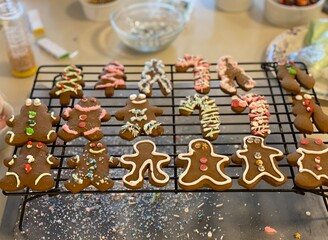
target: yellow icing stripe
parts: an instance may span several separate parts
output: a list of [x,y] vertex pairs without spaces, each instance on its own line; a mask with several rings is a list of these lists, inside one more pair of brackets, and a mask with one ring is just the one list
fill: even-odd
[[51,174],[49,173],[42,173],[35,181],[35,185],[37,185],[39,181],[40,181],[42,177],[47,176],[51,176]]
[[7,171],[6,176],[14,176],[16,179],[17,183],[16,187],[18,188],[20,184],[20,180],[18,175],[16,173],[12,172],[8,172]]

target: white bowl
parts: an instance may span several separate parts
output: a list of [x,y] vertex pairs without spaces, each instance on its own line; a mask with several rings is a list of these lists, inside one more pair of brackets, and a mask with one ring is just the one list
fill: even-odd
[[89,20],[96,21],[108,21],[108,17],[113,9],[114,9],[119,1],[120,0],[118,0],[111,2],[98,4],[90,3],[89,0],[79,0],[81,4],[85,15]]
[[[0,151],[7,147],[8,146],[4,140],[5,140],[5,138],[6,134],[9,129],[8,125],[0,130]],[[0,114],[3,115],[7,116],[9,118],[12,114],[13,116],[14,112],[13,108],[9,103],[5,102],[3,104],[2,112]]]
[[309,23],[313,20],[319,17],[321,11],[325,0],[320,0],[316,3],[308,6],[290,6],[281,4],[276,0],[265,0],[265,8],[264,10],[265,18],[272,24],[280,27],[284,27],[288,28],[303,25],[305,25]]
[[216,7],[220,10],[228,12],[238,12],[245,11],[249,9],[252,3],[252,0],[216,0]]

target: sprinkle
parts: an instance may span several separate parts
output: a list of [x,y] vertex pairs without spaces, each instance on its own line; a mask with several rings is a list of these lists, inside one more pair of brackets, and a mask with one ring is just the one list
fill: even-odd
[[177,218],[179,218],[181,216],[174,214],[173,216]]
[[269,234],[270,235],[276,234],[277,232],[275,229],[270,227],[271,226],[266,226],[264,229],[265,233]]
[[301,239],[301,234],[297,232],[297,233],[294,234],[294,238],[297,239]]
[[199,233],[198,229],[194,229],[194,232]]
[[208,238],[212,238],[213,235],[211,231],[210,230],[207,234]]
[[201,204],[196,208],[199,208],[203,206],[205,204],[203,203]]
[[189,212],[189,208],[187,207],[183,210],[187,213]]
[[219,203],[221,204],[217,204],[216,207],[222,207],[223,205],[223,203]]
[[306,211],[305,213],[308,217],[309,215],[310,217],[311,213],[310,211]]
[[225,219],[223,217],[219,217],[218,220],[223,221]]
[[223,240],[224,236],[224,233],[220,238],[220,240]]

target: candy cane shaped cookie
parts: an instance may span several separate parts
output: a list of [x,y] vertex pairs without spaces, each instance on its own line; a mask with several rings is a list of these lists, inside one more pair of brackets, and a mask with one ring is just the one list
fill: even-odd
[[216,104],[214,99],[211,98],[206,95],[202,97],[196,93],[194,96],[187,96],[186,99],[182,100],[180,104],[179,111],[181,115],[189,116],[193,113],[195,109],[199,109],[200,121],[202,129],[202,133],[204,138],[211,141],[217,138],[220,131],[219,128],[220,126],[219,109]]
[[165,66],[161,60],[155,59],[151,59],[151,60],[145,63],[145,65],[144,70],[143,70],[141,75],[141,79],[138,84],[139,92],[145,94],[149,98],[152,94],[152,87],[155,82],[158,82],[159,85],[161,90],[162,94],[166,96],[166,95],[170,94],[172,90],[172,86],[170,80],[166,77],[165,70]]
[[194,78],[194,88],[198,93],[205,94],[209,93],[210,89],[210,64],[205,60],[199,56],[193,56],[185,54],[183,58],[178,58],[178,59],[175,65],[177,73],[178,72],[186,72],[189,68],[193,68]]
[[259,95],[255,94],[247,94],[245,95],[234,95],[232,98],[231,109],[236,112],[239,113],[243,112],[248,106],[249,110],[249,114],[248,115],[250,119],[251,134],[257,136],[265,137],[271,133],[269,125],[269,116],[270,118],[269,106],[264,96]]
[[112,61],[103,68],[103,72],[99,75],[99,79],[97,83],[95,84],[94,88],[97,89],[104,89],[105,91],[105,95],[106,97],[110,97],[114,95],[114,90],[117,89],[125,89],[126,87],[126,78],[125,69],[123,65],[116,61]]
[[216,69],[218,74],[221,79],[220,86],[221,90],[227,94],[231,95],[235,95],[237,93],[237,89],[234,83],[234,79],[236,81],[240,88],[241,88],[245,91],[249,91],[250,90],[255,86],[255,81],[240,67],[239,67],[237,62],[230,56],[223,56],[218,60],[217,67]]

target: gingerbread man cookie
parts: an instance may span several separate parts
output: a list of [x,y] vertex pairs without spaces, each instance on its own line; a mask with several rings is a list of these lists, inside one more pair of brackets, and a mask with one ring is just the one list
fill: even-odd
[[135,95],[137,94],[132,94],[129,98],[125,107],[115,113],[115,116],[117,120],[126,122],[122,127],[119,134],[121,138],[128,140],[132,140],[143,133],[150,136],[155,137],[163,134],[164,130],[160,123],[157,122],[156,117],[163,114],[163,109],[151,105],[146,98],[144,94]]
[[81,191],[87,187],[91,185],[101,191],[105,191],[113,187],[114,183],[110,176],[109,169],[110,167],[114,167],[119,164],[119,160],[116,158],[108,155],[107,146],[103,142],[97,141],[91,141],[85,145],[82,155],[77,155],[67,160],[68,166],[74,168],[75,170],[70,179],[64,182],[64,184],[67,189],[73,193],[77,193]]
[[51,189],[55,185],[55,181],[50,173],[50,169],[59,166],[59,160],[55,157],[49,154],[48,149],[46,145],[40,142],[33,142],[29,141],[27,144],[22,147],[18,156],[14,155],[12,158],[8,158],[4,159],[4,165],[8,167],[8,171],[5,177],[0,180],[0,188],[6,191],[15,191],[20,190],[26,187],[30,188],[35,191],[46,191]]
[[203,139],[193,139],[189,144],[189,153],[180,153],[175,160],[175,163],[177,167],[185,168],[183,172],[179,177],[178,181],[180,186],[183,190],[190,191],[196,190],[202,187],[209,187],[217,191],[224,191],[232,186],[232,181],[230,177],[225,174],[224,169],[228,166],[230,162],[229,157],[217,154],[214,149],[212,144],[208,141]]
[[49,93],[50,96],[54,98],[60,98],[60,105],[65,106],[69,105],[71,97],[72,98],[81,98],[83,95],[83,90],[82,90],[85,85],[84,81],[83,80],[82,70],[73,65],[70,65],[65,68],[63,73],[61,75],[61,79],[56,82],[54,87],[53,88]]
[[309,74],[310,75],[307,74],[296,66],[294,62],[288,61],[290,62],[282,62],[278,63],[277,72],[277,76],[280,81],[282,88],[291,93],[298,94],[301,90],[301,86],[305,88],[306,89],[311,89],[314,87],[315,81],[313,77]]
[[284,158],[284,154],[278,149],[271,147],[265,145],[263,138],[255,136],[248,136],[243,139],[243,143],[242,150],[237,150],[235,154],[231,158],[232,161],[237,164],[242,164],[243,170],[242,176],[238,179],[238,183],[242,186],[248,189],[254,188],[260,181],[262,179],[273,186],[279,186],[283,184],[287,181],[287,177],[279,170],[277,162]]
[[144,70],[143,70],[141,75],[141,79],[138,83],[138,85],[139,91],[149,97],[152,95],[152,88],[154,83],[158,81],[162,94],[166,96],[167,95],[171,93],[172,89],[171,81],[166,77],[165,70],[165,66],[161,60],[155,59],[151,59],[151,60],[145,63],[145,65]]
[[265,137],[271,133],[269,122],[270,113],[269,110],[269,106],[267,102],[265,97],[260,95],[255,94],[251,94],[241,95],[234,95],[232,98],[231,109],[236,112],[239,113],[243,112],[248,106],[249,110],[249,114],[248,115],[250,119],[251,134],[257,136]]
[[123,155],[120,162],[122,167],[131,171],[123,177],[123,182],[125,187],[132,189],[138,189],[142,187],[144,182],[144,173],[148,170],[149,183],[153,185],[158,187],[162,187],[166,185],[169,181],[169,175],[163,171],[163,167],[169,166],[170,160],[170,156],[166,154],[157,152],[156,149],[156,145],[152,141],[148,140],[144,140],[136,143],[133,146],[135,153]]
[[206,94],[210,92],[210,64],[200,56],[192,56],[187,54],[182,58],[178,58],[178,59],[175,65],[177,73],[178,72],[186,72],[189,68],[193,68],[194,80],[194,88],[197,92],[202,94]]
[[314,130],[313,128],[313,124],[315,125],[319,132],[325,133],[328,132],[328,116],[324,113],[319,105],[317,105],[313,97],[306,93],[301,92],[293,97],[292,112],[295,117],[294,124],[297,129],[303,133],[312,134]]
[[287,160],[290,165],[294,166],[298,166],[299,171],[294,180],[296,185],[304,189],[314,189],[323,185],[328,186],[328,148],[321,139],[305,138],[300,140],[296,152],[292,153],[287,156]]
[[216,139],[218,137],[220,130],[219,128],[220,126],[219,109],[216,104],[215,100],[206,95],[204,96],[199,96],[197,93],[193,96],[187,96],[186,99],[182,100],[180,103],[179,111],[181,115],[188,116],[192,114],[196,110],[194,109],[199,109],[200,122],[201,124],[203,137],[211,141]]
[[219,76],[221,80],[220,83],[220,87],[223,92],[230,95],[234,95],[237,93],[237,89],[234,83],[234,79],[236,81],[240,88],[241,88],[245,91],[248,91],[255,87],[256,82],[240,67],[239,67],[237,62],[230,56],[224,56],[220,58],[219,58],[216,69]]
[[38,141],[46,143],[50,143],[55,141],[57,137],[56,131],[52,129],[52,126],[57,124],[60,120],[60,117],[55,115],[54,112],[49,113],[46,104],[41,103],[40,99],[37,98],[33,100],[27,99],[24,106],[20,109],[20,114],[16,116],[11,116],[6,122],[9,127],[12,127],[12,130],[8,131],[5,140],[7,144],[16,146],[20,146],[24,144],[28,141]]
[[67,121],[58,132],[58,136],[65,141],[70,141],[80,136],[84,136],[87,140],[94,141],[99,140],[104,136],[100,128],[101,122],[105,122],[110,120],[111,116],[105,112],[107,111],[101,108],[99,101],[95,98],[89,98],[84,97],[76,104],[75,104],[73,109],[69,108],[69,107],[65,109],[64,113],[62,114],[62,118]]
[[104,89],[105,91],[105,95],[106,97],[110,97],[114,95],[114,90],[117,89],[125,89],[126,87],[126,78],[125,69],[123,65],[116,61],[112,61],[103,68],[103,72],[99,75],[99,79],[97,83],[95,85],[95,89]]

